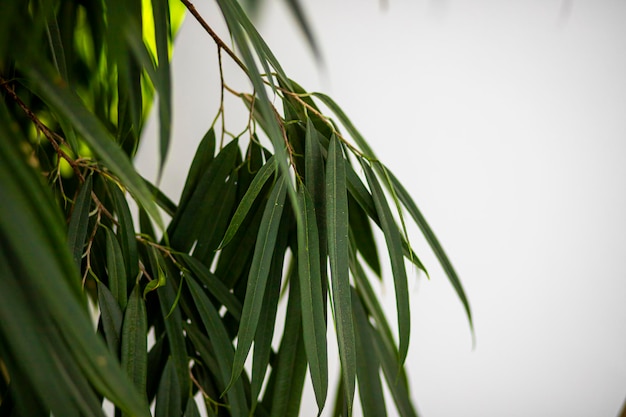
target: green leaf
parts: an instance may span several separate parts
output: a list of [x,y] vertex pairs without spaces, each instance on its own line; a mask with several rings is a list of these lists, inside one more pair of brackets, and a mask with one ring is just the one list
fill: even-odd
[[35,91],[52,107],[58,111],[70,121],[90,147],[101,159],[104,164],[130,191],[138,202],[150,215],[161,229],[164,230],[161,216],[149,190],[142,179],[132,165],[127,156],[116,143],[102,123],[94,114],[89,111],[74,92],[70,90],[60,78],[51,79],[38,65],[25,65],[22,69],[28,77],[29,81],[36,87]]
[[108,279],[109,279],[108,286],[116,299],[122,311],[126,308],[128,295],[127,294],[127,285],[126,272],[124,268],[124,259],[121,250],[114,233],[109,228],[105,229],[106,237],[106,252]]
[[354,235],[357,249],[367,264],[380,279],[382,275],[381,267],[380,263],[378,249],[369,218],[363,209],[350,194],[348,198],[349,224],[351,231]]
[[[139,272],[139,261],[134,226],[128,203],[124,194],[118,186],[112,184],[108,188],[111,193],[118,221],[117,235],[119,240],[121,250],[124,255],[124,263],[127,276],[130,280],[136,279]],[[132,280],[129,284],[133,284]]]
[[117,356],[119,351],[119,343],[121,336],[123,317],[122,311],[118,302],[106,286],[100,282],[97,283],[98,291],[98,297],[101,321],[106,341],[112,354]]
[[302,183],[299,192],[300,205],[303,209],[303,223],[298,225],[297,235],[298,239],[298,259],[302,313],[302,324],[304,340],[311,377],[319,411],[323,409],[327,394],[328,378],[326,329],[325,312],[321,287],[321,278],[319,252],[319,241],[313,202],[308,191]]
[[272,262],[272,258],[285,202],[286,186],[284,177],[280,176],[277,181],[266,205],[258,235],[251,267],[248,279],[245,298],[238,335],[237,349],[235,353],[231,377],[227,387],[231,386],[241,374],[253,340],[255,335],[263,300],[264,293]]
[[121,351],[121,364],[137,388],[138,392],[145,394],[146,390],[147,364],[147,317],[145,304],[141,296],[141,291],[138,283],[134,288],[129,299],[126,309],[122,328]]
[[179,206],[184,207],[187,203],[196,188],[202,175],[210,166],[214,159],[215,145],[215,134],[213,128],[210,128],[206,133],[198,146],[188,173],[187,177],[181,196]]
[[356,366],[355,338],[353,324],[352,303],[350,297],[349,262],[348,205],[346,186],[345,162],[337,139],[334,134],[329,145],[326,178],[326,188],[328,240],[328,249],[331,271],[331,283],[333,307],[342,374],[348,411],[348,415],[351,415],[355,384]]
[[372,195],[385,237],[390,258],[394,281],[399,333],[399,363],[403,364],[406,358],[410,336],[410,307],[406,272],[404,264],[402,240],[402,236],[395,222],[388,204],[382,189],[374,173],[368,164],[362,163],[363,168],[368,182],[372,191]]
[[440,243],[424,217],[412,198],[404,187],[391,172],[387,170],[389,177],[398,197],[422,232],[444,270],[464,307],[473,333],[473,323],[470,305],[460,280],[453,266]]
[[360,400],[364,417],[375,417],[387,415],[382,386],[380,378],[380,365],[371,335],[371,325],[357,293],[354,289],[352,295],[356,340],[356,356],[357,366],[356,370],[357,374]]
[[156,398],[155,417],[165,417],[180,416],[182,413],[181,394],[180,387],[175,367],[171,358],[167,362],[163,370]]
[[241,316],[242,307],[240,302],[220,280],[220,279],[211,272],[204,264],[193,257],[185,254],[177,255],[191,271],[193,274],[202,284],[221,304],[225,306],[229,313],[239,320]]
[[69,248],[73,256],[74,263],[80,271],[83,252],[89,221],[89,213],[91,204],[92,176],[89,175],[80,189],[73,207],[68,227],[68,240]]
[[[219,366],[221,382],[225,386],[232,371],[234,356],[233,347],[219,315],[199,285],[193,280],[188,280],[190,290],[197,309],[201,319],[206,329],[217,358],[219,358],[218,365]],[[226,393],[230,407],[231,414],[235,416],[244,416],[248,415],[248,409],[242,382],[240,381],[234,382],[230,388]]]
[[[179,306],[173,307],[176,302],[176,292],[172,279],[168,279],[163,287],[158,289],[157,292],[161,314],[167,337],[171,359],[177,374],[177,379],[180,386],[179,390],[182,396],[189,392],[191,383],[189,376],[189,363],[185,341],[185,335],[183,329],[183,320]],[[183,281],[181,280],[178,285],[182,285]]]
[[156,71],[156,79],[152,80],[159,95],[159,101],[160,150],[159,177],[161,176],[163,166],[167,157],[170,139],[172,116],[172,105],[171,82],[169,59],[169,47],[171,34],[170,15],[168,0],[152,0],[152,7],[154,19],[155,34],[158,62],[158,67]]
[[295,275],[298,266],[294,264],[289,273],[289,299],[287,307],[284,332],[277,357],[277,363],[273,370],[265,396],[271,403],[271,416],[299,416],[307,364],[306,352],[302,333],[301,302],[299,287],[299,281]]
[[231,219],[230,223],[219,248],[226,246],[233,238],[244,220],[250,209],[264,187],[268,180],[274,173],[276,169],[276,164],[273,155],[258,172],[255,176],[252,182],[243,197]]

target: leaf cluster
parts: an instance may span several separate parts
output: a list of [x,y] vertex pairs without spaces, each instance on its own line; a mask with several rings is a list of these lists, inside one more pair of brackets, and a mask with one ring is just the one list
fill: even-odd
[[[406,212],[422,230],[472,319],[469,305],[454,269],[412,198],[386,166],[382,164],[339,106],[326,94],[309,93],[288,77],[239,4],[233,0],[216,0],[235,47],[229,47],[187,0],[76,2],[68,0],[9,1],[0,17],[0,40],[15,35],[12,42],[0,42],[0,299],[0,415],[103,415],[102,400],[112,401],[118,415],[148,416],[152,405],[155,416],[200,415],[194,397],[201,396],[209,416],[298,415],[307,372],[311,380],[320,414],[328,402],[328,328],[335,329],[341,369],[339,387],[334,403],[334,415],[351,415],[357,388],[365,417],[387,414],[382,385],[386,384],[401,415],[416,416],[404,368],[410,337],[410,305],[406,261],[425,270],[409,241],[404,223]],[[168,152],[172,120],[170,59],[172,43],[185,9],[216,43],[220,64],[223,54],[237,63],[250,82],[251,93],[233,92],[222,77],[222,93],[236,94],[249,114],[249,124],[240,135],[229,134],[223,122],[224,104],[198,147],[177,204],[139,174],[132,164],[148,109],[158,96],[159,134],[159,177]],[[398,331],[394,336],[371,281],[381,277],[381,263],[374,231],[381,230],[393,275]],[[20,26],[33,28],[29,34],[18,33]]]

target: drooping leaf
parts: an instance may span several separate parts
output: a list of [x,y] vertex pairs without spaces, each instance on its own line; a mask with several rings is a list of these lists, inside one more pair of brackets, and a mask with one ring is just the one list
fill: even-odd
[[373,171],[367,163],[363,163],[362,165],[369,184],[371,188],[374,201],[386,242],[391,262],[395,290],[399,335],[399,363],[403,364],[406,358],[410,336],[410,309],[406,271],[404,264],[404,260],[402,242],[402,236],[396,224],[382,189]]
[[121,336],[123,318],[123,314],[119,304],[109,289],[103,284],[98,281],[98,297],[100,312],[100,316],[106,341],[112,354],[117,356],[119,351],[119,343]]
[[91,203],[92,177],[90,174],[86,179],[77,196],[70,219],[68,227],[68,244],[73,257],[74,262],[78,270],[80,270],[83,252],[89,221],[89,214]]
[[133,284],[132,280],[136,279],[139,271],[139,261],[134,226],[128,203],[124,194],[117,185],[110,185],[109,189],[112,195],[115,209],[118,221],[117,236],[119,240],[121,250],[124,255],[124,263],[127,276],[130,281],[129,284]]
[[258,235],[249,276],[238,335],[237,349],[235,353],[229,387],[235,382],[241,373],[255,335],[268,276],[271,268],[273,254],[285,202],[286,188],[286,182],[281,175],[275,184],[264,211],[263,218]]
[[126,308],[127,300],[128,298],[126,272],[124,268],[124,260],[122,252],[114,233],[109,228],[105,229],[106,237],[106,249],[107,269],[109,281],[108,285],[119,305],[122,311]]
[[122,329],[121,350],[121,364],[135,385],[138,391],[145,394],[146,390],[147,364],[147,317],[145,304],[141,294],[140,285],[136,284],[129,298],[124,317]]
[[[200,315],[202,322],[208,333],[211,343],[216,355],[219,359],[218,363],[219,369],[219,376],[224,387],[231,376],[234,362],[234,354],[231,342],[224,328],[219,315],[198,284],[193,280],[188,280],[190,290],[196,307]],[[248,415],[249,410],[247,404],[241,380],[233,382],[225,394],[227,396],[230,407],[231,414],[239,416]]]
[[167,362],[163,370],[156,398],[155,417],[165,417],[180,416],[182,413],[181,394],[177,373],[171,357]]
[[303,209],[302,217],[304,222],[298,225],[297,235],[298,239],[298,272],[300,284],[303,335],[312,382],[320,413],[326,401],[328,380],[326,329],[325,312],[321,287],[321,278],[319,254],[319,242],[315,212],[312,200],[305,186],[301,184],[299,193],[300,205]]
[[342,373],[342,379],[345,389],[345,400],[347,404],[348,415],[351,415],[355,384],[356,368],[355,335],[354,336],[352,305],[350,291],[349,268],[348,203],[346,185],[345,162],[337,139],[334,135],[329,144],[326,178],[326,187],[328,242],[328,249],[331,271],[331,277],[332,301]]

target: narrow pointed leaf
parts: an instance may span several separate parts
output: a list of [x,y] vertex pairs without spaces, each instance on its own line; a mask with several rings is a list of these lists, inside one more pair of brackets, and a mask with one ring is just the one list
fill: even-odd
[[342,375],[348,412],[351,416],[355,384],[356,364],[355,342],[349,274],[348,202],[347,198],[345,164],[337,138],[333,136],[329,144],[326,178],[326,187],[328,243],[328,249],[331,271],[331,285],[334,316],[336,328]]
[[86,179],[77,196],[70,219],[68,227],[68,244],[73,257],[74,262],[78,270],[80,270],[83,252],[89,221],[89,214],[91,203],[92,177],[90,174]]
[[[198,284],[193,280],[188,280],[190,291],[203,323],[208,333],[211,343],[216,355],[219,359],[218,363],[220,371],[221,382],[225,385],[231,375],[234,356],[232,345],[219,315]],[[231,414],[237,416],[244,416],[248,415],[248,409],[242,382],[237,380],[226,393],[229,402]]]
[[398,197],[420,229],[440,263],[454,288],[464,307],[471,327],[473,332],[473,323],[470,305],[460,280],[453,266],[440,243],[430,227],[426,220],[410,195],[404,187],[391,172],[387,170],[392,184],[396,192]]
[[126,272],[124,266],[124,260],[121,249],[114,233],[109,229],[105,229],[106,235],[106,249],[107,269],[109,281],[108,285],[116,300],[117,300],[122,311],[126,308],[127,301],[128,297],[127,292],[127,285]]
[[137,277],[139,270],[139,261],[134,226],[130,210],[125,195],[116,185],[112,184],[109,188],[113,197],[113,201],[117,215],[119,225],[117,230],[117,234],[122,252],[124,255],[124,264],[128,279],[133,280]]
[[263,188],[276,169],[276,164],[274,158],[272,156],[258,172],[247,190],[233,215],[220,247],[220,248],[226,246],[234,236],[238,230],[256,199]]
[[101,159],[106,167],[125,184],[138,202],[150,215],[161,229],[164,229],[161,216],[149,190],[130,162],[128,158],[99,119],[88,110],[75,93],[71,91],[61,79],[52,80],[37,65],[26,65],[23,69],[27,75],[30,82],[36,87],[35,91],[51,106],[58,110],[65,117],[70,121],[90,147]]
[[114,296],[104,284],[98,282],[98,297],[100,312],[100,316],[107,344],[111,352],[117,357],[119,350],[123,318],[123,314],[117,301]]
[[388,204],[382,189],[374,173],[367,163],[363,163],[362,165],[369,184],[371,188],[374,201],[388,248],[394,281],[399,334],[399,365],[403,364],[406,358],[410,336],[410,306],[409,302],[407,278],[403,255],[402,236],[395,222]]
[[121,350],[121,363],[140,393],[146,393],[147,361],[147,317],[145,303],[141,296],[141,291],[138,283],[133,290],[129,299],[124,316],[122,331]]
[[180,206],[184,207],[187,203],[198,183],[202,175],[210,166],[214,158],[215,146],[216,139],[214,130],[211,128],[206,133],[197,148],[184,185],[180,200]]
[[167,362],[163,370],[156,398],[155,417],[166,417],[179,416],[182,414],[181,405],[181,394],[177,373],[171,357]]
[[271,268],[271,263],[285,201],[286,189],[286,182],[282,176],[277,181],[266,205],[258,235],[249,276],[238,335],[238,342],[233,364],[229,387],[235,382],[241,373],[255,334],[268,276]]
[[321,286],[321,278],[319,254],[319,241],[313,202],[305,186],[301,184],[299,193],[300,205],[303,209],[302,217],[303,223],[298,225],[298,267],[302,308],[302,321],[303,335],[312,382],[319,410],[323,409],[326,400],[328,383],[327,351],[325,311],[323,301]]

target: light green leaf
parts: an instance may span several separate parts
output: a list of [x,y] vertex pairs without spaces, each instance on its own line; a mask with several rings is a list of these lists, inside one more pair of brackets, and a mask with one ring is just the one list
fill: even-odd
[[321,287],[321,278],[319,252],[319,241],[313,202],[308,191],[302,183],[299,192],[300,205],[303,209],[302,217],[303,223],[298,225],[297,235],[298,245],[298,273],[300,281],[300,287],[302,310],[302,321],[303,335],[312,382],[320,413],[326,401],[328,381],[326,329],[325,312]]
[[328,233],[328,249],[331,271],[331,283],[333,308],[345,395],[349,415],[351,415],[355,384],[356,366],[355,338],[353,324],[352,303],[350,297],[349,262],[348,207],[345,162],[337,138],[333,135],[329,145],[326,178],[327,223]]

